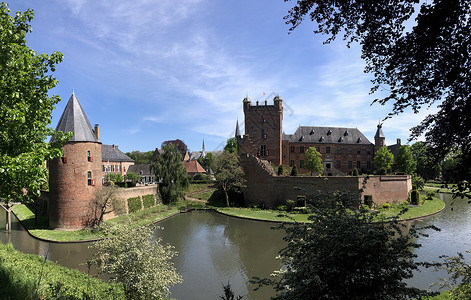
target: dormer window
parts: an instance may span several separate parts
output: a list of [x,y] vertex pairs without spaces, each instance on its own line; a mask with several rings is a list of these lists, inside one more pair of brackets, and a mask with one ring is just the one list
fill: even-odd
[[319,142],[323,142],[324,141],[324,137],[322,136],[319,138]]
[[299,139],[299,141],[303,141],[304,140],[304,136],[301,136]]
[[349,134],[348,130],[347,129],[344,133],[344,136],[348,136]]
[[338,141],[340,144],[343,140],[343,137],[340,137]]
[[362,141],[360,137],[357,139],[357,143],[361,143],[361,141]]
[[333,132],[329,129],[327,133],[327,135],[331,135],[332,133]]
[[314,134],[314,130],[311,130],[309,134],[309,135],[313,135]]

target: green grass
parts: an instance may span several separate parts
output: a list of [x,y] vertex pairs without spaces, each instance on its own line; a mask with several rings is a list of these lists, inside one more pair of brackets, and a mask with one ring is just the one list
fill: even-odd
[[[406,206],[409,210],[403,214],[399,219],[406,219],[417,218],[435,213],[441,210],[445,207],[445,203],[441,200],[435,197],[431,200],[425,200],[423,204],[419,206]],[[389,217],[397,215],[404,207],[404,205],[391,205],[391,207],[386,209],[378,208],[382,215]],[[425,197],[423,194],[421,197]]]
[[11,244],[4,244],[0,243],[0,265],[1,299],[124,299],[124,292],[121,284],[107,283],[99,279],[88,275],[80,271],[66,268],[50,261],[47,261],[42,257],[30,254],[24,254],[15,250]]
[[203,184],[190,184],[188,189],[186,193],[188,195],[202,191],[210,189],[214,189],[213,185],[215,184],[211,183],[205,183]]

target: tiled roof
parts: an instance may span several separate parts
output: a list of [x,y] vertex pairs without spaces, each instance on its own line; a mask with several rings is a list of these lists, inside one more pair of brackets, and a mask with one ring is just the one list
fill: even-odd
[[135,164],[137,165],[133,165],[129,166],[128,171],[129,172],[133,172],[139,175],[149,176],[150,175],[154,175],[153,171],[152,173],[151,170],[151,165],[149,164]]
[[114,145],[107,145],[103,144],[102,147],[102,161],[124,162],[134,162],[134,160],[129,157],[122,152],[118,149],[118,146]]
[[187,173],[204,173],[207,171],[195,160],[192,160],[188,161],[183,161],[184,168],[187,170]]
[[323,127],[305,126],[300,126],[293,135],[284,135],[291,142],[315,143],[334,144],[372,144],[357,128]]
[[74,136],[69,141],[95,142],[100,142],[96,136],[93,130],[92,126],[87,117],[75,94],[76,93],[72,93],[64,110],[56,128],[56,131],[69,132],[73,132]]

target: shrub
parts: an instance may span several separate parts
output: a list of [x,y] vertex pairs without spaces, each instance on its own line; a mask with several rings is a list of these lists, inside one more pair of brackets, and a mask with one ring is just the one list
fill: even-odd
[[427,200],[432,200],[433,198],[436,194],[436,192],[432,191],[428,191],[426,194]]
[[144,208],[149,208],[155,205],[155,199],[153,194],[148,194],[150,195],[146,195],[142,196],[142,197]]
[[287,211],[293,211],[295,207],[295,201],[293,200],[287,200],[286,203]]
[[373,204],[373,196],[371,195],[364,195],[364,204],[368,206],[371,210],[371,208]]
[[359,172],[358,172],[357,168],[354,168],[353,172],[353,176],[359,176]]
[[410,200],[411,198],[411,204],[416,205],[418,205],[420,202],[420,193],[416,190],[415,189],[411,191]]
[[130,213],[136,212],[142,209],[142,205],[140,197],[132,197],[127,199],[129,213]]
[[382,208],[387,209],[389,209],[391,206],[391,204],[386,202],[386,204],[385,202],[382,206]]
[[283,165],[279,165],[278,170],[277,172],[278,176],[282,176],[283,174]]
[[287,211],[287,206],[285,205],[279,205],[278,207],[277,205],[277,210],[282,211]]
[[293,176],[297,176],[298,175],[298,171],[296,165],[294,165],[291,170],[291,174],[289,175]]

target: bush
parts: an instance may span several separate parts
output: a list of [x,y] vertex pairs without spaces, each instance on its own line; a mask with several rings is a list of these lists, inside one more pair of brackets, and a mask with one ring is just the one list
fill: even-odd
[[371,210],[371,208],[373,204],[373,196],[371,195],[364,195],[364,204],[368,206]]
[[436,192],[432,191],[428,191],[426,194],[427,200],[432,200],[433,198],[434,196],[435,198]]
[[382,206],[382,208],[387,209],[389,209],[391,206],[391,204],[386,202],[386,204],[385,202]]
[[293,211],[295,207],[295,201],[293,200],[287,200],[286,203],[287,211]]
[[288,209],[286,205],[279,205],[278,207],[277,205],[277,210],[282,211],[287,211],[287,209]]
[[127,199],[129,213],[130,213],[136,212],[142,209],[142,205],[140,197],[132,197]]
[[283,174],[284,169],[283,171],[283,165],[279,165],[278,170],[277,172],[278,176],[282,176]]
[[298,175],[298,171],[296,165],[294,165],[291,170],[291,174],[289,175],[293,176],[297,176]]
[[353,176],[359,176],[359,172],[358,172],[357,168],[354,168],[353,172]]
[[416,205],[418,205],[420,202],[420,193],[416,190],[415,189],[411,191],[410,200],[411,198],[411,204]]
[[142,197],[144,208],[149,208],[155,205],[155,199],[153,194],[148,194],[150,195],[146,195],[142,196]]

